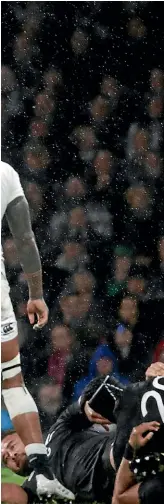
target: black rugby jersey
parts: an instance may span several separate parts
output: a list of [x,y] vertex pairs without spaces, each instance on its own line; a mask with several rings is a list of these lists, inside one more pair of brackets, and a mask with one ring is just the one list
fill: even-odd
[[97,432],[91,425],[84,414],[80,410],[78,403],[74,403],[65,410],[60,416],[57,421],[50,430],[46,442],[50,464],[56,476],[66,487],[70,489],[81,498],[87,500],[99,500],[109,502],[113,492],[114,478],[114,471],[111,466],[109,460],[110,449],[115,437],[115,431],[109,432]]
[[[115,415],[117,423],[116,436],[113,448],[113,453],[116,466],[118,468],[124,453],[125,446],[130,436],[132,428],[144,422],[157,421],[164,424],[164,381],[164,377],[157,377],[146,381],[127,386],[118,402],[118,403],[115,409]],[[156,433],[146,446],[142,449],[142,453],[159,452],[164,451],[164,426],[162,425],[161,429]]]

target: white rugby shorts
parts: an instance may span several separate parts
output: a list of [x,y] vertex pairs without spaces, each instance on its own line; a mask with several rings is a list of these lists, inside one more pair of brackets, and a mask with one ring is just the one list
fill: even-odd
[[10,291],[9,285],[6,276],[5,271],[1,271],[1,342],[7,342],[13,339],[18,335],[18,331],[17,324],[14,312],[9,293]]

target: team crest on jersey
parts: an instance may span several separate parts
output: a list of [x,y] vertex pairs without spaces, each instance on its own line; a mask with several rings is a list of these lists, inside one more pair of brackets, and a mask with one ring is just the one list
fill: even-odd
[[9,323],[3,325],[2,323],[2,327],[1,331],[2,335],[6,335],[10,334],[13,330],[13,323],[9,322],[11,323]]

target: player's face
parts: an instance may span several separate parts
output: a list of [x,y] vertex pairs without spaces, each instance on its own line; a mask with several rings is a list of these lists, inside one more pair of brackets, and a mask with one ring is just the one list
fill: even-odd
[[26,461],[25,447],[18,435],[15,433],[7,435],[2,441],[1,446],[2,455],[2,459],[4,463],[8,468],[17,473],[18,472],[23,469],[23,467]]

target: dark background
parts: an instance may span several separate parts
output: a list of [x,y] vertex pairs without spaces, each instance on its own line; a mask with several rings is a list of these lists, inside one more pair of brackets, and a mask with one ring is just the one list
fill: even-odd
[[8,162],[18,171],[30,207],[32,223],[42,260],[45,298],[50,309],[49,325],[38,335],[30,328],[26,315],[27,287],[19,262],[13,241],[5,221],[3,227],[3,242],[7,274],[11,288],[11,295],[18,322],[23,370],[26,382],[36,399],[41,416],[43,428],[47,428],[61,407],[76,399],[90,379],[100,373],[106,374],[112,372],[124,383],[142,378],[146,367],[153,359],[164,360],[163,341],[164,297],[164,183],[163,160],[163,112],[164,90],[163,57],[164,43],[162,2],[2,2],[2,160]]

